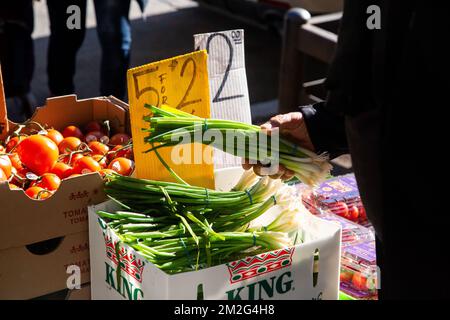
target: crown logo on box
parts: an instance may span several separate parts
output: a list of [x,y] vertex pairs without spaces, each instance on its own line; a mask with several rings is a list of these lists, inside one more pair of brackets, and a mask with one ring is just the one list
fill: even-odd
[[249,257],[229,263],[227,265],[230,276],[230,283],[234,283],[249,279],[264,274],[287,267],[292,264],[292,258],[295,248],[293,247],[273,251]]
[[119,265],[120,261],[120,268],[136,280],[141,283],[142,281],[142,274],[145,266],[145,262],[135,258],[137,257],[132,253],[128,253],[128,250],[123,247],[120,247],[119,252],[119,260],[116,254],[116,249],[117,241],[113,242],[111,237],[105,234],[104,233],[104,237],[107,257],[116,265]]

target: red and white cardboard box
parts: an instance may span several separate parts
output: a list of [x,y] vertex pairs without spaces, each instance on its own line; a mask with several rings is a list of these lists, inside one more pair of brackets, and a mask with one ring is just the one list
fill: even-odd
[[[340,248],[341,230],[338,225],[320,219],[307,212],[303,213],[301,230],[304,242],[294,247],[278,250],[200,270],[172,275],[167,274],[149,262],[133,249],[125,244],[120,245],[119,260],[116,255],[115,244],[118,240],[117,236],[96,213],[99,210],[117,210],[115,202],[110,201],[89,207],[89,220],[92,299],[119,299],[142,300],[167,299],[196,300],[199,295],[206,299],[238,299],[247,300],[270,299],[338,299],[339,287]],[[226,190],[231,188],[238,180],[242,172],[240,168],[228,168],[216,171],[216,189]],[[315,252],[319,252],[319,260],[315,262]],[[121,263],[121,270],[118,275],[118,259]],[[272,210],[278,210],[275,206]]]

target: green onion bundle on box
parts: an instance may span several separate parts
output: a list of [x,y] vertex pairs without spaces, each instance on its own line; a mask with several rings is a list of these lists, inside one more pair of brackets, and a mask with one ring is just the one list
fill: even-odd
[[[149,133],[145,141],[152,145],[148,152],[164,147],[173,146],[184,143],[199,142],[206,145],[211,145],[225,152],[245,158],[256,163],[258,161],[264,164],[278,163],[293,171],[298,179],[311,186],[317,185],[329,175],[331,168],[326,155],[318,155],[287,140],[282,138],[270,136],[261,131],[260,127],[248,124],[227,120],[201,118],[169,107],[159,108],[146,105],[152,114],[143,118],[149,124],[149,128],[141,129]],[[195,140],[200,137],[201,141]]]
[[[291,246],[301,241],[298,201],[294,200],[294,189],[277,180],[257,177],[252,171],[246,171],[233,189],[229,191],[219,191],[178,183],[139,179],[112,174],[108,176],[105,189],[108,196],[120,205],[120,210],[113,212],[98,211],[98,215],[103,218],[119,237],[121,241],[131,246],[156,266],[170,274],[194,270],[228,262],[247,256]],[[269,209],[276,205],[281,208],[275,216],[265,217],[270,214]]]

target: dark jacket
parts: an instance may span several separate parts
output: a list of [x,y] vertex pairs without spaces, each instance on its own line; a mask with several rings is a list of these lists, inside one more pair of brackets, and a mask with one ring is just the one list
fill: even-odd
[[[448,125],[446,107],[450,91],[449,66],[450,53],[448,47],[449,18],[445,2],[424,1],[382,1],[350,0],[345,3],[337,51],[327,81],[329,93],[326,102],[301,108],[316,151],[327,151],[333,156],[348,152],[352,155],[353,165],[361,195],[369,217],[375,227],[378,239],[377,253],[381,269],[381,289],[385,297],[450,297],[450,275],[438,261],[447,261],[449,257],[449,214],[446,205],[448,188],[440,189],[435,180],[449,184],[445,150],[448,146],[446,129]],[[381,30],[369,30],[366,25],[368,5],[377,4],[381,10]],[[421,278],[420,270],[434,273],[432,278]],[[431,270],[431,263],[436,266]]]

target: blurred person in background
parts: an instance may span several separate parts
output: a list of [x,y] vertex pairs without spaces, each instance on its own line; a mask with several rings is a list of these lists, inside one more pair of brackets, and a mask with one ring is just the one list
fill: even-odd
[[[446,206],[448,187],[435,183],[436,179],[445,183],[450,182],[445,158],[440,151],[445,150],[448,124],[446,95],[450,90],[450,81],[448,76],[450,51],[445,39],[448,31],[446,4],[426,1],[346,0],[344,6],[343,17],[340,26],[337,50],[327,80],[328,97],[325,102],[301,107],[300,111],[276,116],[262,126],[269,131],[278,127],[280,134],[317,153],[328,152],[331,158],[350,152],[359,189],[368,216],[376,231],[377,264],[380,268],[379,299],[450,299],[450,275],[446,264],[450,257],[449,244],[449,215]],[[381,13],[381,29],[369,29],[367,8],[372,5],[378,5]],[[294,173],[280,166],[280,170],[273,178],[290,178]],[[252,170],[261,175],[261,165],[254,165]],[[244,169],[250,169],[252,165],[244,164]]]
[[9,119],[15,122],[23,122],[30,117],[36,102],[31,90],[31,84],[34,68],[34,54],[33,41],[31,36],[34,28],[33,0],[16,0],[12,1],[0,1],[0,63],[1,63],[4,86]]
[[[76,66],[76,55],[84,40],[86,29],[86,16],[87,0],[47,0],[51,32],[48,49],[48,56],[47,69],[50,93],[55,96],[60,95],[71,94],[75,92],[74,81]],[[126,72],[129,66],[131,45],[131,28],[129,18],[130,0],[93,0],[97,24],[97,32],[102,51],[100,71],[100,94],[104,96],[113,95],[120,99],[124,99],[126,94]],[[67,13],[67,7],[77,5],[81,10],[81,29],[68,29],[67,24],[67,19],[71,15]],[[143,13],[148,1],[149,0],[137,0]]]

